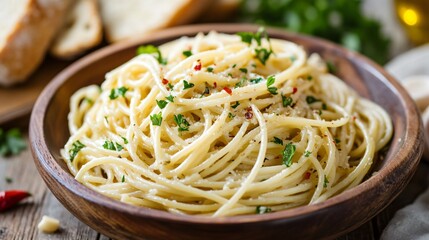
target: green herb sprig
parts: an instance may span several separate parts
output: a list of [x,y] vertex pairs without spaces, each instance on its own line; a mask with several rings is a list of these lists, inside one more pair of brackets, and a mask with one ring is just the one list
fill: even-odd
[[182,114],[177,114],[179,115],[174,115],[174,120],[176,123],[178,127],[178,131],[180,132],[184,131],[188,131],[189,129],[190,123],[186,120]]
[[1,128],[0,129],[0,156],[16,155],[26,148],[26,143],[22,135],[20,130],[17,128],[13,128],[7,131],[6,131]]
[[87,146],[83,144],[78,140],[76,141],[72,144],[72,148],[69,151],[70,161],[73,162],[74,158],[75,158],[79,151],[85,147]]
[[282,157],[283,163],[286,167],[290,167],[292,164],[292,159],[294,155],[296,150],[296,146],[291,143],[287,143],[283,151],[282,152]]
[[165,65],[167,64],[167,59],[162,57],[162,53],[160,52],[159,48],[153,45],[142,45],[144,46],[139,46],[137,49],[137,55],[144,54],[150,54],[154,55],[157,60],[160,64]]

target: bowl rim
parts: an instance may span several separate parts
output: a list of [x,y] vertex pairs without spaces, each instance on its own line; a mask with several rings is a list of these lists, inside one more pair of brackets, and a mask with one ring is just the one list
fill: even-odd
[[[355,197],[366,193],[371,190],[370,186],[382,182],[387,173],[397,169],[403,161],[409,158],[409,153],[421,144],[421,134],[418,128],[410,128],[410,126],[422,126],[416,106],[409,95],[397,81],[380,66],[364,56],[344,48],[334,43],[316,37],[293,33],[277,28],[267,28],[269,35],[297,37],[314,41],[343,52],[344,56],[357,59],[363,63],[362,68],[367,70],[375,69],[384,85],[391,85],[396,92],[404,109],[405,115],[404,124],[406,125],[401,152],[406,153],[401,155],[399,159],[392,162],[363,182],[356,186],[322,202],[311,205],[306,205],[294,208],[266,214],[241,215],[237,216],[217,217],[216,218],[196,215],[181,215],[159,210],[130,205],[110,198],[87,187],[77,181],[71,174],[60,167],[48,149],[44,132],[44,122],[47,108],[56,92],[68,78],[80,70],[84,66],[100,60],[107,56],[139,44],[147,44],[155,41],[178,38],[185,35],[194,35],[200,32],[208,32],[215,29],[219,32],[232,33],[239,31],[256,31],[259,26],[250,24],[197,24],[175,27],[155,32],[147,36],[114,44],[100,49],[78,60],[59,73],[45,88],[38,98],[32,111],[30,123],[30,141],[35,163],[39,165],[64,188],[76,195],[88,201],[116,211],[123,212],[133,216],[195,224],[240,224],[300,218],[316,211],[322,211],[335,206],[340,203],[350,201]],[[419,160],[415,160],[414,165],[418,164]]]

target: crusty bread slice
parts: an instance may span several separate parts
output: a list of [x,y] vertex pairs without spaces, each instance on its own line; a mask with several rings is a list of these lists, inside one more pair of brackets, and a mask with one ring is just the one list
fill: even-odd
[[142,35],[158,29],[164,28],[175,25],[190,23],[202,13],[210,4],[211,0],[120,0],[99,0],[102,20],[105,28],[107,38],[109,42],[115,42],[120,40],[127,39]]
[[11,85],[25,80],[41,62],[48,47],[55,33],[61,25],[63,21],[65,13],[71,0],[0,0],[0,81],[0,85]]
[[97,0],[77,0],[68,15],[64,26],[57,35],[53,44],[50,50],[51,54],[59,58],[69,59],[74,57],[99,44],[102,38],[102,26],[98,8],[98,4]]

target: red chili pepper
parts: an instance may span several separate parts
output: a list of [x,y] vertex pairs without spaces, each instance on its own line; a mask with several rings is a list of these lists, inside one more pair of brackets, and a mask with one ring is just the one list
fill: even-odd
[[295,87],[294,86],[292,94],[295,94],[296,93],[298,89]]
[[230,88],[226,87],[225,87],[222,89],[230,95],[232,95],[232,90]]
[[169,81],[168,80],[164,78],[163,80],[162,78],[162,83],[165,85],[169,83]]
[[304,179],[307,180],[310,178],[311,174],[310,172],[305,172],[304,175]]
[[213,82],[214,89],[215,88],[217,87],[217,83],[215,82]]
[[195,71],[200,71],[201,69],[201,65],[202,67],[201,62],[200,60],[197,60],[197,63],[194,68]]
[[10,190],[8,191],[0,191],[0,212],[4,211],[8,209],[9,209],[17,204],[21,201],[30,196],[31,196],[31,194],[25,191],[19,190]]

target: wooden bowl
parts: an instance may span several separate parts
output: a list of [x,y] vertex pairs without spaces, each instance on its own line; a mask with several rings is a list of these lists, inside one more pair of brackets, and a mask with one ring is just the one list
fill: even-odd
[[60,150],[68,138],[67,116],[70,96],[81,87],[96,83],[100,84],[104,79],[105,73],[134,57],[137,45],[150,44],[158,45],[186,35],[193,36],[197,33],[213,30],[226,33],[234,33],[240,31],[256,31],[258,26],[244,25],[224,25],[199,25],[178,27],[155,33],[138,40],[109,46],[85,57],[73,64],[58,75],[46,88],[37,101],[32,113],[30,127],[31,146],[36,165],[46,184],[63,205],[79,219],[94,229],[110,237],[118,239],[139,239],[145,237],[151,239],[282,239],[286,236],[291,239],[315,239],[337,237],[358,227],[372,218],[390,203],[404,188],[415,171],[423,151],[423,136],[422,125],[416,106],[403,88],[379,66],[366,58],[329,42],[312,37],[289,33],[281,30],[269,29],[270,37],[289,40],[302,45],[309,52],[317,52],[325,59],[332,61],[339,70],[335,73],[363,96],[371,99],[386,109],[393,120],[394,134],[385,158],[377,162],[368,178],[361,184],[321,203],[268,214],[214,218],[198,216],[185,216],[152,209],[128,205],[104,196],[86,187],[75,180],[60,157]]

